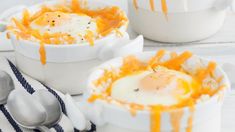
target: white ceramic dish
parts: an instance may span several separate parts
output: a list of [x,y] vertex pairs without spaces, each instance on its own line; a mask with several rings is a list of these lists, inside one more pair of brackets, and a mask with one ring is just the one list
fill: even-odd
[[[6,23],[3,25],[2,23],[4,19],[10,17],[7,15],[11,15],[11,14],[16,12],[17,10],[21,10],[25,8],[25,5],[30,6],[31,5],[42,2],[42,0],[19,0],[13,0],[9,1],[4,1],[0,6],[0,13],[1,11],[0,18],[0,46],[0,51],[9,51],[13,50],[13,48],[10,41],[6,38],[6,32],[1,32],[4,30],[5,26],[4,26]],[[127,13],[128,11],[128,7],[127,3],[129,3],[125,0],[109,0],[111,1],[106,1],[110,3],[109,4],[113,5],[118,6]],[[8,12],[8,14],[4,14],[6,10],[10,10],[9,9],[13,10],[13,12]],[[20,5],[18,6],[14,6],[12,9],[12,5]],[[24,5],[22,5],[23,3]]]
[[146,38],[157,41],[175,43],[189,42],[204,39],[216,33],[223,25],[226,15],[228,7],[232,5],[233,0],[172,0],[166,0],[167,6],[167,14],[162,11],[162,6],[161,0],[152,0],[154,9],[151,8],[150,3],[151,0],[147,1],[143,0],[136,0],[136,1],[138,8],[135,7],[133,3],[134,0],[129,0],[129,13],[131,25],[134,30],[138,33],[143,34]]
[[[123,33],[123,37],[119,37],[113,33],[107,36],[95,41],[93,48],[87,43],[82,44],[64,45],[45,45],[47,56],[47,65],[42,65],[40,61],[40,56],[38,52],[40,47],[39,43],[26,40],[16,39],[15,35],[11,35],[11,39],[13,46],[15,50],[15,54],[17,65],[21,71],[30,76],[42,82],[51,87],[61,91],[64,93],[69,93],[73,95],[80,94],[83,92],[85,85],[87,75],[90,69],[98,64],[102,62],[103,59],[108,59],[114,56],[130,53],[142,51],[143,47],[143,39],[141,36],[134,41],[130,41],[127,32],[126,34],[127,22],[119,30]],[[88,6],[93,8],[100,7],[108,6],[113,5],[97,0],[88,0]],[[50,1],[42,3],[26,8],[31,12],[38,11],[41,5],[52,5],[57,3],[59,1]],[[22,10],[12,16],[18,17],[22,17]]]
[[[88,82],[88,88],[84,95],[84,101],[78,104],[80,109],[86,116],[86,117],[97,125],[97,132],[149,132],[151,131],[150,126],[150,111],[138,111],[136,116],[131,115],[130,111],[125,107],[114,102],[109,102],[99,99],[92,103],[88,103],[87,99],[93,94],[93,89],[98,88],[94,85],[94,81],[98,78],[103,74],[103,69],[110,68],[119,69],[123,62],[123,58],[119,57],[106,62],[97,68],[90,76]],[[195,110],[192,122],[192,132],[220,132],[221,126],[221,107],[223,102],[222,95],[226,94],[230,89],[230,83],[225,72],[221,69],[218,65],[215,71],[217,76],[223,76],[222,84],[226,84],[226,89],[222,90],[207,100],[194,105]],[[188,122],[191,114],[189,107],[184,107],[186,108],[180,109],[176,109],[170,112],[162,112],[160,120],[161,124],[161,132],[172,132],[172,125],[170,119],[169,120],[170,113],[175,112],[177,113],[179,110],[183,110],[184,113],[181,119],[179,132],[185,132],[188,126]],[[136,57],[145,62],[150,58],[155,55],[155,52],[145,52],[143,53],[134,54]],[[193,66],[196,57],[198,56],[193,56],[193,59],[191,59],[186,63]],[[203,64],[208,64],[209,61],[199,58]],[[171,53],[167,53],[166,56],[170,54]]]

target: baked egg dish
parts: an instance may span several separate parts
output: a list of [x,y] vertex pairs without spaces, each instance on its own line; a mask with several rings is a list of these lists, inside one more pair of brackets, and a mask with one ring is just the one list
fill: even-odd
[[[155,55],[146,61],[146,59],[138,59],[142,57],[130,56],[124,57],[120,66],[115,65],[105,66],[99,70],[93,75],[100,75],[92,81],[90,94],[86,101],[92,103],[99,101],[105,102],[105,104],[115,105],[128,110],[133,117],[137,116],[138,112],[147,111],[150,113],[150,128],[151,132],[161,132],[161,113],[168,112],[170,113],[170,119],[172,127],[172,131],[180,131],[180,122],[184,114],[184,108],[188,108],[191,114],[187,116],[188,123],[187,121],[186,132],[192,132],[192,125],[194,118],[194,114],[197,104],[205,103],[215,95],[219,95],[218,102],[222,101],[225,89],[229,87],[224,82],[224,76],[218,73],[216,63],[212,61],[204,62],[198,57],[187,51],[179,54],[175,52],[168,52],[164,50],[159,50]],[[178,112],[171,112],[176,111]]]
[[36,42],[41,45],[39,51],[42,65],[46,64],[46,51],[44,45],[62,45],[83,44],[87,43],[94,47],[95,41],[103,38],[111,34],[115,34],[119,37],[122,37],[123,33],[119,28],[125,27],[127,28],[128,23],[128,19],[123,11],[119,7],[113,6],[108,6],[96,8],[93,8],[88,5],[86,0],[71,0],[71,2],[65,1],[52,5],[42,5],[38,10],[34,11],[27,9],[25,9],[20,17],[16,16],[11,19],[12,23],[7,26],[8,34],[7,36],[9,39],[12,33],[17,39],[19,39]]

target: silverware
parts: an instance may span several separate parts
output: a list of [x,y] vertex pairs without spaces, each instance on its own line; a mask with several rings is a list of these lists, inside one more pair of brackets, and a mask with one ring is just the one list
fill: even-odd
[[31,129],[38,128],[38,129],[43,131],[44,132],[50,132],[50,130],[49,129],[42,126],[41,126],[45,121],[47,118],[47,114],[46,110],[42,104],[32,96],[28,94],[21,90],[15,90],[10,93],[10,94],[7,101],[7,107],[12,116],[16,122],[20,125],[25,128]]
[[22,90],[14,90],[15,88],[13,81],[11,77],[8,73],[5,72],[0,70],[0,104],[6,104],[7,102],[7,107],[12,116],[16,122],[24,128],[33,129],[37,128],[43,132],[50,132],[49,128],[47,127],[51,127],[59,122],[62,116],[62,111],[59,103],[57,99],[51,94],[46,90],[38,90],[32,95],[28,94]]
[[12,79],[9,74],[4,71],[1,71],[0,69],[0,104],[5,104],[7,101],[7,99],[10,93],[14,88],[14,84]]
[[49,128],[58,123],[60,120],[62,116],[62,111],[59,103],[57,99],[51,94],[46,90],[38,90],[32,95],[30,95],[21,90],[14,90],[9,96],[7,103],[8,108],[14,119],[22,126],[26,128],[32,129],[37,128],[43,132],[50,132]]
[[37,90],[33,95],[33,97],[39,101],[46,110],[47,114],[47,117],[43,124],[44,125],[50,128],[51,127],[56,124],[60,121],[62,115],[62,111],[60,105],[58,101],[55,97],[55,96],[50,93],[46,90]]

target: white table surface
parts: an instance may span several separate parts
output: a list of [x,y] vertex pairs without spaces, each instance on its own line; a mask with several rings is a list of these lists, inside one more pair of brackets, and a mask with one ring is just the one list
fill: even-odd
[[[145,51],[161,49],[166,49],[170,50],[179,51],[189,50],[197,54],[217,61],[221,63],[227,62],[234,63],[235,65],[235,14],[229,13],[224,25],[224,26],[217,34],[210,38],[199,42],[196,42],[188,44],[166,44],[155,42],[149,40],[145,40],[145,47],[144,49]],[[230,94],[226,97],[225,102],[223,107],[222,118],[222,132],[235,132],[235,90],[232,90]],[[27,3],[31,4],[33,0],[15,0],[15,2],[12,1],[14,0],[5,1],[2,0],[1,3],[0,7],[0,11],[4,10],[12,4],[21,3],[18,1],[23,1]],[[7,57],[14,57],[14,53],[13,53],[12,49],[4,49],[3,51],[3,47],[2,40],[0,40],[0,57],[6,56]],[[133,30],[129,29],[130,36],[133,38],[134,37],[138,35],[133,31]],[[41,0],[37,0],[35,1],[39,1]]]

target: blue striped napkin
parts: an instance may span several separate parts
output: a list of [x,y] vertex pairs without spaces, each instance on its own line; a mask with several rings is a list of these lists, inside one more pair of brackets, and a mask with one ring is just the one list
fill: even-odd
[[[76,131],[74,132],[79,132],[79,130],[78,130],[73,127],[71,122],[67,116],[67,113],[64,101],[63,102],[64,96],[61,92],[56,91],[40,82],[37,81],[21,73],[14,64],[13,61],[9,60],[5,58],[0,58],[0,69],[6,71],[13,79],[15,86],[16,89],[22,89],[29,94],[33,94],[37,89],[45,89],[57,98],[61,106],[63,114],[61,121],[49,129],[53,132],[71,132]],[[27,129],[23,128],[16,123],[8,111],[6,106],[4,105],[0,105],[0,132],[39,132],[36,129],[32,130]],[[93,124],[89,132],[93,132],[95,131],[95,127]]]

